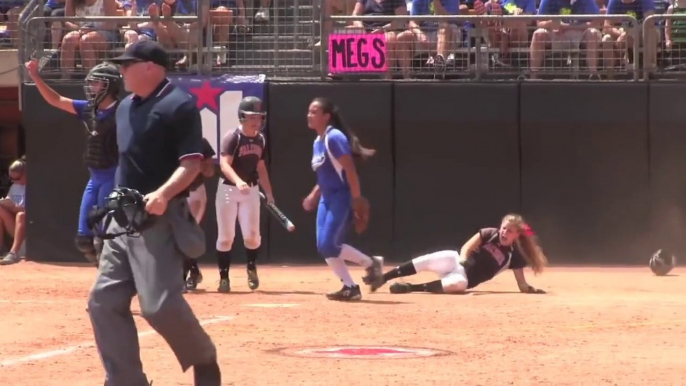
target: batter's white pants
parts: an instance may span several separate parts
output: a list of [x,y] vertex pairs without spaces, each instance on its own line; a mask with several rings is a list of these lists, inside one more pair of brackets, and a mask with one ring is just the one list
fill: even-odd
[[206,210],[207,202],[207,195],[205,186],[204,184],[192,191],[191,191],[188,198],[187,198],[189,206],[190,211],[192,215],[198,224],[200,224],[204,216]]
[[460,263],[460,257],[458,252],[453,250],[446,250],[432,253],[415,258],[412,262],[417,272],[424,271],[430,271],[436,273],[441,280],[442,285],[445,292],[464,292],[467,288],[468,283],[464,267]]
[[218,237],[216,245],[217,251],[223,252],[230,251],[234,242],[236,219],[240,225],[246,249],[257,249],[261,245],[260,224],[260,205],[259,186],[250,187],[247,193],[241,193],[239,189],[235,186],[224,184],[220,182],[216,197],[216,208],[218,231]]

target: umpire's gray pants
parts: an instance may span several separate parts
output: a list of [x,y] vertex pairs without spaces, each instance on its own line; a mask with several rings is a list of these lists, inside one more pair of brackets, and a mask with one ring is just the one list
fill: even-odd
[[[105,242],[101,256],[98,275],[91,291],[88,306],[96,342],[106,373],[108,386],[147,386],[148,382],[142,368],[136,327],[130,308],[132,298],[137,293],[139,297],[141,315],[166,341],[174,352],[184,372],[193,365],[213,363],[216,359],[216,348],[197,320],[182,294],[184,284],[182,279],[184,255],[178,250],[172,230],[172,222],[189,217],[186,201],[177,199],[170,202],[166,213],[156,219],[152,227],[144,231],[141,237],[121,236]],[[122,228],[113,220],[108,228],[108,233],[123,232]]]

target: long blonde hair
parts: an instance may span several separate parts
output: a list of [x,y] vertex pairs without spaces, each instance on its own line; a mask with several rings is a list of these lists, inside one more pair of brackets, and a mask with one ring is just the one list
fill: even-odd
[[521,215],[517,214],[508,214],[503,217],[501,224],[515,225],[520,235],[515,242],[516,247],[520,253],[521,253],[536,275],[541,274],[548,263],[548,260],[538,243],[537,238]]

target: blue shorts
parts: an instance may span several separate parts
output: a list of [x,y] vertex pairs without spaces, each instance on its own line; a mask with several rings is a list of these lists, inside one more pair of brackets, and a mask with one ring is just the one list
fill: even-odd
[[347,235],[353,223],[352,200],[349,191],[346,190],[322,196],[319,202],[317,214],[317,228],[316,232],[317,248],[320,255],[324,258],[331,258],[340,256],[342,244],[346,242]]

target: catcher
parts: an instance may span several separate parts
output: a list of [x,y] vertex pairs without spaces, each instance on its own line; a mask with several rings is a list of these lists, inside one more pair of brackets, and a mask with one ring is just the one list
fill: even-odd
[[303,200],[303,206],[306,211],[317,209],[317,226],[316,235],[318,252],[344,284],[343,289],[326,295],[328,299],[344,301],[361,299],[360,287],[353,280],[344,261],[349,261],[365,267],[367,276],[363,278],[365,283],[378,285],[382,279],[383,259],[377,256],[371,257],[344,243],[347,231],[352,222],[357,233],[365,232],[369,219],[369,203],[361,194],[360,184],[353,157],[367,159],[376,152],[361,146],[357,137],[343,126],[337,107],[326,98],[315,98],[309,107],[307,118],[309,128],[318,133],[314,143],[311,165],[317,176],[317,184],[309,195]]

